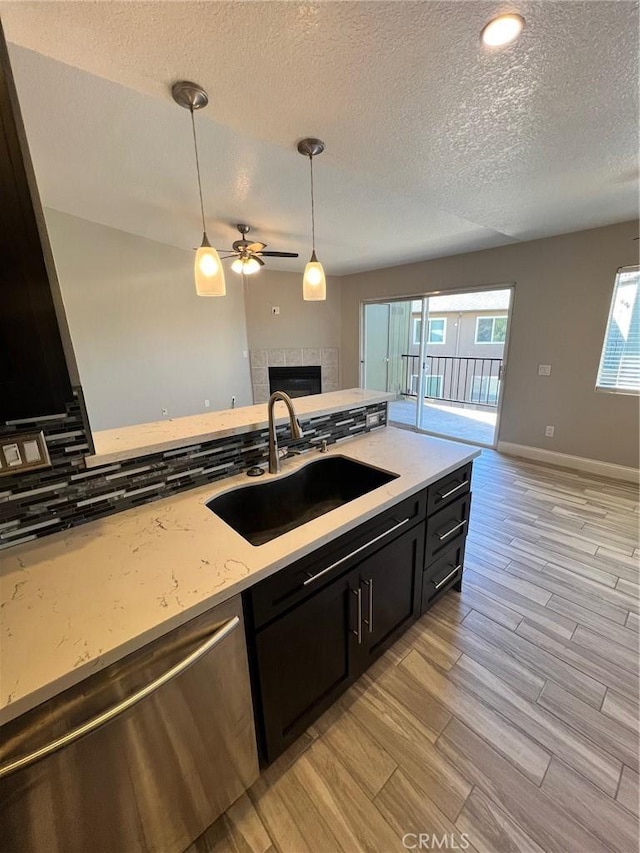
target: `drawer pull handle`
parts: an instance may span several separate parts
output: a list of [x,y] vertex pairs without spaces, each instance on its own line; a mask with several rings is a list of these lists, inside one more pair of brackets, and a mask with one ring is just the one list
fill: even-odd
[[469,485],[469,480],[467,479],[445,493],[440,492],[437,494],[442,501],[455,493],[464,487]]
[[319,578],[355,556],[364,550],[392,533],[410,521],[410,519],[406,518],[389,529],[330,565],[319,572],[309,577],[303,582],[303,586],[307,586]]
[[449,581],[453,577],[462,569],[462,564],[459,564],[442,580],[435,584],[435,589],[437,590]]
[[368,588],[368,619],[364,621],[367,625],[369,634],[373,632],[373,579],[370,579],[363,582]]
[[455,525],[449,530],[445,533],[438,536],[439,541],[443,541],[457,531],[462,528],[467,524],[467,520],[463,520]]
[[357,605],[357,627],[354,631],[352,628],[352,633],[356,635],[358,644],[362,644],[362,596],[360,587],[350,590],[356,595]]
[[226,622],[190,654],[147,685],[110,708],[31,753],[16,759],[0,767],[0,779],[18,770],[28,766],[89,734],[114,719],[176,677],[216,646],[240,624],[239,616],[234,616]]

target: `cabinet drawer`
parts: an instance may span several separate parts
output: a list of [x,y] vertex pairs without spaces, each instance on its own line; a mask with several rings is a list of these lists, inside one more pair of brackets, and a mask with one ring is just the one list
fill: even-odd
[[461,580],[463,570],[464,550],[464,541],[448,550],[426,568],[423,575],[421,613],[425,612],[431,605],[434,600],[453,585]]
[[465,540],[466,535],[472,494],[468,493],[432,516],[428,519],[425,554],[425,567],[451,546]]
[[432,485],[428,487],[427,510],[427,515],[431,515],[467,493],[470,491],[471,485],[472,463],[469,463],[444,477]]
[[404,533],[424,519],[426,512],[426,490],[423,490],[338,538],[259,583],[244,594],[249,620],[256,630],[339,577],[362,560]]

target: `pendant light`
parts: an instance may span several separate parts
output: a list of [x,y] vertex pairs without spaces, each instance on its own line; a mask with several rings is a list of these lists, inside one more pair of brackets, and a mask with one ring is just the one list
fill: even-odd
[[178,105],[190,111],[192,126],[203,233],[201,246],[196,252],[194,272],[196,291],[199,296],[225,296],[226,290],[224,272],[218,252],[210,245],[206,231],[201,180],[195,124],[194,111],[206,107],[208,103],[208,97],[206,91],[196,84],[186,81],[179,81],[174,84],[171,90],[173,98]]
[[319,301],[326,300],[326,280],[324,270],[321,263],[317,260],[315,248],[315,222],[313,168],[313,157],[323,153],[325,146],[320,139],[306,138],[298,143],[297,149],[300,154],[309,157],[310,165],[311,191],[312,248],[312,252],[310,260],[306,266],[303,278],[303,300],[308,301]]

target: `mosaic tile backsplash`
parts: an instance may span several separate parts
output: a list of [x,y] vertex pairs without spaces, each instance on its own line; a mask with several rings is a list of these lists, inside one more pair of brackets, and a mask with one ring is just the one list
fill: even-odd
[[[87,434],[83,422],[80,403],[76,397],[68,406],[65,414],[0,426],[0,437],[33,429],[44,430],[52,464],[52,468],[0,478],[0,550],[236,474],[268,459],[268,429],[211,441],[86,470],[83,457],[89,452]],[[324,439],[330,444],[342,442],[355,435],[367,432],[366,413],[378,412],[380,416],[378,429],[386,424],[386,402],[302,420],[303,438],[296,442],[289,440],[288,425],[276,428],[280,445],[303,450],[319,444]]]

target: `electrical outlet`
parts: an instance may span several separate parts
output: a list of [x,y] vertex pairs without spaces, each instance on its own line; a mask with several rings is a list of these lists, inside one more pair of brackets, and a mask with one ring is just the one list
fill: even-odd
[[162,415],[164,416],[168,416],[168,409],[164,408],[162,408]]
[[205,399],[204,402],[204,406],[205,408],[209,408],[210,406],[210,401],[209,399]]
[[551,365],[547,364],[538,364],[538,376],[551,376]]
[[366,427],[371,428],[379,424],[380,420],[380,414],[376,412],[372,413],[366,414]]
[[280,310],[279,306],[272,306],[271,311],[272,315],[278,315],[280,314]]
[[555,427],[551,425],[547,425],[545,429],[545,436],[548,437],[554,437]]

